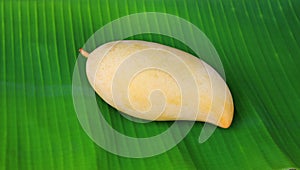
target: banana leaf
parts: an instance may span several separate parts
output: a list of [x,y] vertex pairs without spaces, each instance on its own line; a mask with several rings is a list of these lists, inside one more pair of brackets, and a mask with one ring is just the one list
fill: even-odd
[[[1,56],[0,75],[0,169],[288,169],[300,167],[300,77],[300,0],[238,0],[216,1],[212,0],[188,1],[150,1],[142,0],[138,1],[58,0],[0,0],[0,52]],[[77,118],[72,99],[72,75],[78,55],[78,49],[99,29],[109,22],[124,16],[141,12],[158,12],[171,14],[182,18],[192,23],[205,33],[217,50],[223,64],[226,75],[226,81],[233,96],[235,109],[234,118],[231,127],[227,129],[217,128],[211,137],[204,143],[199,143],[198,138],[204,123],[196,122],[186,137],[174,147],[166,152],[155,156],[144,158],[131,158],[119,156],[109,152],[95,144],[84,131]],[[173,122],[153,122],[141,125],[126,119],[97,96],[97,103],[108,123],[121,133],[135,137],[148,137],[161,133],[170,126]],[[174,47],[193,54],[189,47],[177,40],[166,36],[151,34],[142,34],[127,38],[156,42]]]

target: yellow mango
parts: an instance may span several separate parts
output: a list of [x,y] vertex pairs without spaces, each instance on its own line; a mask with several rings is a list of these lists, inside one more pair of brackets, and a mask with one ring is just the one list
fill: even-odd
[[[147,120],[163,121],[186,120],[208,122],[223,128],[228,128],[232,122],[234,109],[232,96],[228,87],[220,75],[210,66],[203,61],[186,52],[167,46],[151,42],[132,40],[123,40],[121,41],[109,42],[97,48],[90,54],[82,49],[80,49],[80,53],[87,58],[86,69],[87,78],[96,93],[110,105],[123,112],[131,116]],[[186,83],[182,87],[179,82]],[[189,98],[198,99],[189,101]],[[155,91],[159,93],[151,93]]]

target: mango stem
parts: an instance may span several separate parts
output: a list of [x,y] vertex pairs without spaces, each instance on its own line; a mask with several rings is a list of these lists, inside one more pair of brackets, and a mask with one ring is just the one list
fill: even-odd
[[81,48],[80,47],[79,51],[86,59],[87,57],[88,59],[89,53],[84,50]]

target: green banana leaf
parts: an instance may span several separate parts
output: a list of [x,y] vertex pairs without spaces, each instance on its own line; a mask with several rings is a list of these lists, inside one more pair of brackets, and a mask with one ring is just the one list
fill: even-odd
[[[60,0],[0,0],[0,52],[1,56],[0,75],[0,169],[287,169],[300,167],[300,79],[300,0],[238,0],[216,1],[212,0],[188,1],[138,1]],[[104,25],[123,16],[141,12],[160,12],[178,16],[194,24],[205,33],[217,50],[222,61],[226,75],[226,81],[233,95],[235,110],[234,121],[229,129],[218,128],[206,142],[199,144],[198,139],[204,123],[197,122],[185,138],[177,145],[165,153],[147,158],[129,158],[116,155],[104,150],[92,141],[80,125],[74,108],[72,96],[72,75],[78,55],[78,49],[83,46],[90,36]],[[143,125],[129,121],[97,96],[98,105],[109,124],[121,133],[135,137],[146,137],[158,134],[170,126],[173,122],[153,122]],[[157,42],[183,50],[193,54],[191,49],[177,40],[166,36],[151,34],[143,34],[127,38]]]

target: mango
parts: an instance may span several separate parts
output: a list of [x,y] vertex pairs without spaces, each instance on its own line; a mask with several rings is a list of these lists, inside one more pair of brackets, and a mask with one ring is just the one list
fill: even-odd
[[142,119],[153,121],[167,121],[182,120],[207,122],[223,128],[228,128],[231,124],[234,113],[234,107],[231,93],[226,83],[218,73],[213,68],[203,61],[196,57],[183,51],[167,46],[156,43],[136,40],[123,40],[106,43],[100,46],[90,53],[80,48],[80,53],[87,58],[86,67],[86,72],[88,80],[95,91],[99,96],[111,106],[128,115]]

